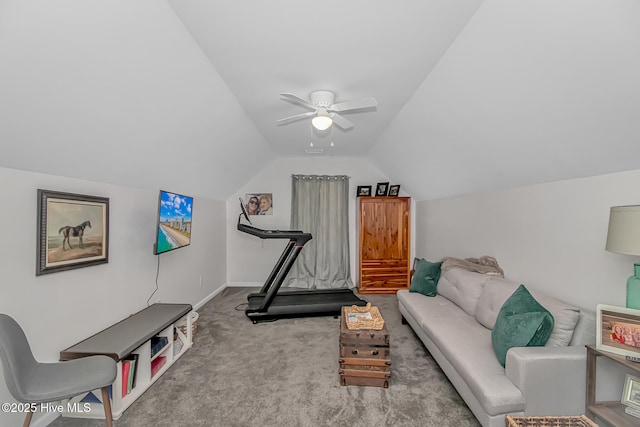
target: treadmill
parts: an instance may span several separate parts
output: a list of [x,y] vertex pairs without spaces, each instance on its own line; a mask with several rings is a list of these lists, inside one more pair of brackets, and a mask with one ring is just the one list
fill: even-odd
[[279,259],[259,292],[248,294],[248,305],[245,311],[246,316],[255,324],[261,321],[269,321],[287,317],[301,317],[325,315],[340,315],[341,307],[354,305],[365,306],[367,302],[359,298],[349,289],[342,288],[337,289],[306,290],[278,292],[287,275],[300,252],[306,243],[312,239],[312,234],[299,231],[263,230],[240,222],[243,216],[250,225],[251,223],[242,200],[240,197],[241,213],[238,219],[237,227],[239,231],[247,233],[263,239],[290,239]]

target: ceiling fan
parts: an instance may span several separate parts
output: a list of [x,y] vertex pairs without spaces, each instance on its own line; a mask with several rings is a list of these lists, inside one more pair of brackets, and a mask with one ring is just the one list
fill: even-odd
[[300,105],[312,111],[310,111],[281,119],[277,120],[278,126],[309,117],[313,117],[312,122],[313,126],[319,130],[323,130],[327,129],[334,123],[343,130],[348,130],[354,127],[354,124],[337,113],[376,107],[378,102],[373,98],[365,98],[354,100],[335,103],[335,93],[328,91],[321,90],[312,92],[309,100],[300,97],[291,93],[281,93],[280,95],[288,100]]

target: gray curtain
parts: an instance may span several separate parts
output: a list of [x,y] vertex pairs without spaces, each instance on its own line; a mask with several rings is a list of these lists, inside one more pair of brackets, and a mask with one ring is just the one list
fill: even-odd
[[352,288],[353,284],[350,275],[349,244],[349,204],[349,176],[305,175],[292,175],[292,198],[291,229],[309,232],[314,236],[302,249],[285,282],[284,286],[296,287],[309,289]]

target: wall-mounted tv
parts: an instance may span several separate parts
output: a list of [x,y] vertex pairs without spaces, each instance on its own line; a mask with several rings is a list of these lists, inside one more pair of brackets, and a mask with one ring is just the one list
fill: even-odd
[[159,195],[157,228],[156,235],[156,241],[154,245],[154,254],[159,254],[190,245],[191,235],[193,198],[161,190]]

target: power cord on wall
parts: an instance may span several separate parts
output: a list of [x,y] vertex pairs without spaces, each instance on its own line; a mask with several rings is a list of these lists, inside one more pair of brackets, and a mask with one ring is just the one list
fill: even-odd
[[160,263],[160,257],[161,256],[157,255],[157,269],[155,281],[155,289],[148,299],[147,302],[147,306],[149,306],[149,303],[154,294],[157,292],[158,288],[159,267]]

